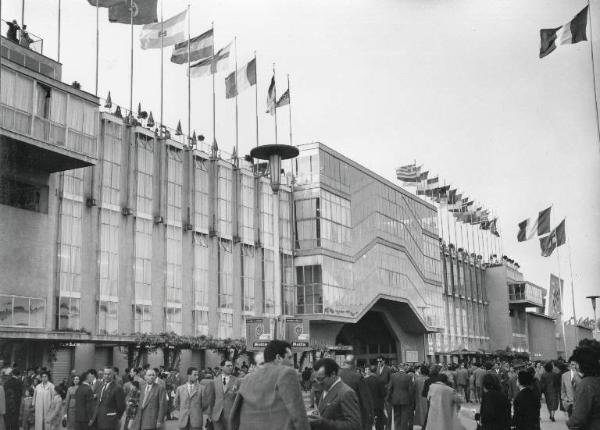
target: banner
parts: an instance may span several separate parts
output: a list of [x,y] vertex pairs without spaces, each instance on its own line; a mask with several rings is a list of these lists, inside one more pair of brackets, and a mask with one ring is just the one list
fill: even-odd
[[558,277],[551,273],[550,278],[550,286],[547,305],[547,313],[549,317],[555,318],[559,318],[560,315],[562,315],[562,296],[564,285],[564,280]]
[[246,321],[246,340],[247,350],[252,351],[262,351],[267,345],[269,341],[273,339],[273,336],[271,328],[271,320],[268,318],[248,318]]
[[310,334],[309,321],[301,318],[286,318],[285,323],[285,338],[292,346],[293,352],[309,350],[310,338]]

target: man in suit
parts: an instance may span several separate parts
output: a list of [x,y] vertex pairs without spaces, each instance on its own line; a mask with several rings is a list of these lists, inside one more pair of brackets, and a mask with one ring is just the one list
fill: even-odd
[[309,416],[311,429],[320,430],[360,430],[362,427],[357,394],[338,376],[339,371],[339,367],[333,359],[329,358],[325,358],[317,361],[314,366],[316,373],[316,381],[320,385],[323,392],[322,398],[318,408],[318,413],[314,413]]
[[6,430],[19,430],[19,418],[23,388],[22,383],[19,379],[20,374],[18,369],[6,368],[4,371],[5,380],[4,384],[5,398],[5,409],[6,413],[4,419],[6,427]]
[[94,399],[94,395],[91,387],[94,377],[90,372],[86,372],[80,377],[81,383],[75,393],[75,430],[87,430],[93,423],[93,419],[96,403]]
[[165,387],[156,382],[156,371],[150,368],[145,374],[146,384],[141,388],[138,408],[133,425],[133,430],[153,430],[161,427],[164,422],[166,412],[167,402]]
[[483,376],[487,373],[486,370],[484,370],[482,366],[480,366],[475,369],[473,373],[474,377],[475,389],[475,400],[476,402],[480,402],[482,397],[482,390]]
[[405,370],[401,367],[398,372],[392,375],[389,383],[387,399],[392,406],[393,410],[395,425],[395,430],[409,430],[409,424],[413,421],[414,412],[415,386],[413,377],[405,372]]
[[203,412],[207,410],[207,403],[204,389],[198,382],[198,370],[194,367],[189,367],[187,373],[188,381],[177,388],[174,400],[174,410],[178,411],[179,416],[178,423],[179,429],[186,430],[201,430],[204,424]]
[[383,430],[386,423],[386,419],[384,413],[384,403],[387,392],[386,387],[382,380],[377,377],[377,366],[373,365],[365,368],[366,375],[364,380],[370,392],[373,405],[373,411],[375,422],[375,430]]
[[534,430],[540,428],[540,409],[541,405],[539,395],[534,392],[531,387],[534,382],[534,377],[529,371],[520,371],[518,374],[518,384],[520,390],[515,399],[513,406],[514,410],[513,419],[513,425],[516,430]]
[[567,413],[570,419],[572,414],[574,402],[575,394],[575,389],[577,385],[581,380],[581,378],[578,372],[578,364],[570,358],[570,366],[569,371],[565,372],[561,377],[561,396],[562,404],[564,409]]
[[374,422],[373,415],[373,402],[371,398],[370,392],[361,375],[356,372],[354,355],[350,354],[345,357],[345,360],[343,366],[338,375],[344,383],[350,387],[357,395],[360,409],[362,428],[366,430],[371,430]]
[[228,360],[224,360],[221,365],[222,372],[207,385],[207,395],[209,411],[208,415],[213,424],[215,430],[229,430],[229,417],[239,386],[239,381],[236,377],[232,375],[233,367],[232,361]]
[[125,399],[123,391],[119,385],[115,383],[113,372],[111,368],[104,369],[104,380],[96,401],[96,406],[92,421],[96,428],[100,430],[114,430],[118,428],[119,422],[125,410]]
[[464,363],[462,363],[456,372],[456,379],[457,391],[463,394],[466,402],[469,403],[470,401],[469,378],[469,372],[466,368]]
[[[384,356],[379,356],[377,359],[377,377],[384,383],[387,389],[391,376],[392,372],[390,367],[385,364]],[[386,402],[384,406],[385,406],[386,413],[388,418],[387,421],[387,428],[389,429],[391,426],[391,422],[392,406]]]
[[[292,366],[293,357],[290,343],[280,340],[273,340],[268,343],[264,351],[265,363],[246,376],[240,386],[230,417],[232,430],[309,430],[310,428],[297,375]],[[356,402],[356,413],[358,413],[358,406]]]

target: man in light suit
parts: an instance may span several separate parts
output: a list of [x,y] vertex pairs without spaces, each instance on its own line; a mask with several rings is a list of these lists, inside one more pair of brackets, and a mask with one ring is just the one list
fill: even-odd
[[571,359],[570,362],[570,369],[561,376],[561,399],[563,407],[568,414],[570,419],[573,409],[575,388],[581,380],[581,378],[578,372],[578,364]]
[[325,358],[317,361],[314,366],[316,373],[315,379],[323,391],[323,395],[318,407],[318,413],[314,413],[309,416],[310,425],[313,430],[360,430],[362,426],[358,398],[355,392],[346,384],[342,380],[338,375],[339,367],[333,359],[329,358]]
[[133,425],[133,430],[153,430],[159,428],[163,425],[166,412],[167,401],[165,388],[156,382],[156,371],[150,368],[145,374],[146,384],[141,389],[138,408]]
[[205,388],[200,386],[198,382],[198,370],[194,367],[189,367],[187,373],[188,379],[187,383],[181,385],[177,388],[174,400],[174,410],[177,410],[179,415],[178,425],[179,429],[192,430],[200,430],[204,425],[203,412],[207,410],[207,401],[205,393]]
[[104,381],[96,400],[95,412],[91,421],[91,425],[100,430],[117,430],[120,420],[125,410],[125,400],[124,393],[121,387],[114,381],[114,377],[112,369],[108,368],[103,371]]
[[[292,358],[291,345],[287,342],[280,340],[274,340],[269,342],[264,351],[265,364],[247,375],[240,386],[230,417],[232,430],[309,430],[310,428],[297,375],[292,367]],[[358,413],[358,404],[356,404],[356,413]]]
[[413,421],[414,412],[415,386],[413,376],[406,373],[404,369],[400,367],[399,372],[392,375],[388,388],[388,401],[393,407],[393,411],[396,430],[408,430],[413,427],[408,425]]
[[232,376],[233,364],[231,360],[226,360],[221,363],[222,373],[216,377],[207,385],[207,394],[209,409],[209,418],[212,422],[215,430],[229,430],[229,417],[239,386],[239,380],[234,376]]

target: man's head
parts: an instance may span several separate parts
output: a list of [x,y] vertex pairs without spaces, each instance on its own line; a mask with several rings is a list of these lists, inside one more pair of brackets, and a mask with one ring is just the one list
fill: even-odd
[[264,352],[264,358],[266,363],[273,363],[278,365],[282,365],[290,367],[293,365],[292,360],[293,356],[291,351],[291,347],[290,343],[282,340],[272,340],[266,345]]
[[87,373],[88,373],[88,377],[86,378],[89,382],[93,382],[96,378],[97,380],[97,371],[94,369],[89,369]]
[[118,376],[120,371],[118,367],[113,367],[112,369],[114,373],[115,376]]
[[114,379],[114,374],[112,368],[105,368],[103,374],[103,380],[108,383],[112,382]]
[[257,367],[259,367],[259,368],[263,366],[265,361],[264,357],[264,353],[261,351],[262,352],[257,352],[254,356],[254,361]]
[[222,372],[224,375],[229,376],[232,374],[233,368],[233,364],[231,360],[225,360],[221,362],[221,366]]
[[96,376],[98,378],[96,379],[103,380],[104,378],[104,371],[103,369],[99,369]]
[[187,371],[188,381],[190,383],[194,383],[198,381],[198,376],[199,374],[197,368],[193,367],[189,367]]
[[355,358],[353,354],[349,354],[345,356],[345,359],[343,365],[344,368],[352,369],[352,371],[355,367]]
[[569,369],[573,371],[577,371],[579,370],[579,366],[577,362],[572,358],[574,357],[570,357],[569,360]]
[[328,391],[331,387],[338,377],[339,367],[337,363],[333,359],[329,358],[324,358],[317,361],[314,366],[315,374],[315,378],[316,384],[321,390]]
[[377,359],[378,366],[384,366],[385,364],[385,362],[383,356],[379,356]]
[[528,387],[532,384],[534,380],[534,376],[530,372],[526,371],[520,371],[518,374],[518,385],[521,387]]
[[377,366],[375,365],[370,365],[372,366],[368,366],[365,368],[365,372],[366,376],[369,376],[376,375],[377,371]]
[[149,369],[146,371],[145,378],[147,384],[151,385],[155,382],[157,375],[156,376],[156,371],[153,369]]

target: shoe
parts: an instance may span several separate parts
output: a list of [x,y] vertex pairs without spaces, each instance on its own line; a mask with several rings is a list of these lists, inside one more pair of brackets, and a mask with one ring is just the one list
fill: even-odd
[[551,416],[550,419],[552,422],[555,422],[555,420],[554,416]]

